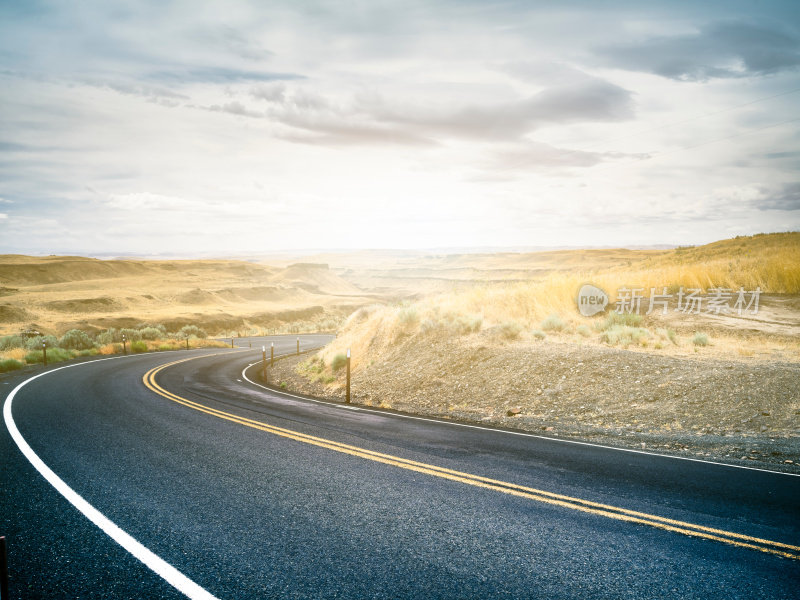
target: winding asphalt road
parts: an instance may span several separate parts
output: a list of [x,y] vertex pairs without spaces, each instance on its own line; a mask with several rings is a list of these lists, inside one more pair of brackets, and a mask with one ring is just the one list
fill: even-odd
[[[107,535],[36,471],[5,428],[0,435],[0,534],[8,538],[12,598],[181,598],[185,597],[267,598],[798,598],[800,587],[800,477],[579,444],[303,399],[262,389],[257,379],[262,343],[275,342],[276,355],[295,351],[294,336],[254,340],[253,347],[151,354],[96,360],[50,371],[17,388],[32,372],[3,379],[6,418],[45,465],[102,516],[195,587],[174,587]],[[303,336],[303,349],[326,342],[322,336]]]

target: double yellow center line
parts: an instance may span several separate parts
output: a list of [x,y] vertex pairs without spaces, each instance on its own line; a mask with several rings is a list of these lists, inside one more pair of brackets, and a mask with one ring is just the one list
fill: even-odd
[[143,377],[144,384],[152,391],[172,401],[207,414],[248,427],[286,438],[372,461],[440,478],[536,501],[626,522],[650,526],[664,530],[760,551],[791,559],[800,560],[800,547],[649,514],[506,482],[373,451],[279,427],[216,409],[191,401],[166,390],[156,382],[156,375],[166,368],[198,357],[194,357],[165,364],[150,370]]

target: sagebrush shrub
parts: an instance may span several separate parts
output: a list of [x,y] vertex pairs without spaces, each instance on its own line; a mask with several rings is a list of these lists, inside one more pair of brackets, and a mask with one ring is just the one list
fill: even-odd
[[95,345],[92,340],[86,332],[77,329],[73,329],[66,332],[61,338],[58,345],[63,348],[79,350],[86,350],[91,348]]

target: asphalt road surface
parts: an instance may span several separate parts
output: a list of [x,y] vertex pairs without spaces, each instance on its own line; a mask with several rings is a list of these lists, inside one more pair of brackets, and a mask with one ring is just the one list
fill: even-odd
[[[800,477],[593,446],[298,398],[266,390],[258,384],[262,345],[274,343],[276,356],[296,350],[294,336],[233,341],[236,348],[136,355],[29,372],[1,379],[6,423],[42,462],[38,471],[6,428],[0,428],[0,533],[8,539],[11,598],[540,598],[797,598],[800,594]],[[301,336],[303,350],[326,342],[324,336]],[[49,470],[67,487],[59,491],[40,472]]]

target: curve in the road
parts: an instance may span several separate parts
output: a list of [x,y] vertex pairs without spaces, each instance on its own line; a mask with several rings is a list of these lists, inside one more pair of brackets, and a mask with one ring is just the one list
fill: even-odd
[[[5,424],[12,438],[25,457],[40,474],[70,503],[100,529],[140,561],[179,591],[192,600],[218,600],[215,596],[191,580],[175,568],[147,548],[109,519],[77,493],[49,468],[33,450],[21,434],[12,416],[12,406],[15,395],[25,386],[36,379],[61,370],[80,366],[91,363],[78,363],[57,368],[41,373],[22,382],[10,392],[5,403],[3,413]],[[112,357],[91,362],[120,359],[124,357]]]
[[689,536],[701,538],[768,553],[800,561],[800,547],[784,543],[713,528],[564,495],[459,471],[440,467],[432,464],[409,460],[394,455],[376,452],[265,423],[213,408],[184,398],[165,389],[156,382],[156,376],[165,369],[198,358],[194,357],[168,363],[149,370],[143,377],[144,384],[152,391],[172,401],[201,412],[251,428],[311,445],[420,473],[512,495],[626,522],[645,525]]

